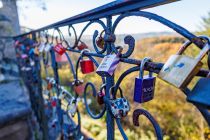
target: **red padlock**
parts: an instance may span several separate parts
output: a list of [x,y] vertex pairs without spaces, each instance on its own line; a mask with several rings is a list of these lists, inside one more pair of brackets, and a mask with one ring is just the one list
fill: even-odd
[[78,50],[83,50],[88,48],[88,47],[84,42],[80,41],[80,44],[77,46]]
[[102,35],[104,31],[105,30],[103,30],[100,35],[97,39],[96,43],[99,48],[103,49],[105,44],[104,37],[103,39]]
[[[82,61],[81,59],[80,62],[81,71],[83,74],[87,74],[93,72],[94,72],[94,66],[93,61],[88,58],[89,59],[83,59],[82,57]],[[81,54],[83,56],[83,53],[86,52],[84,51],[89,52],[89,50],[86,50],[86,49],[82,51]]]
[[76,80],[72,83],[75,93],[80,96],[84,93],[84,90],[85,86],[83,85],[83,81],[79,80]]
[[103,84],[100,89],[100,90],[97,95],[97,100],[99,105],[100,105],[104,104],[103,97],[105,96],[105,92],[103,90],[106,86],[106,84]]
[[59,43],[53,47],[53,50],[59,54],[59,55],[63,55],[64,54],[66,50],[63,46],[62,43]]

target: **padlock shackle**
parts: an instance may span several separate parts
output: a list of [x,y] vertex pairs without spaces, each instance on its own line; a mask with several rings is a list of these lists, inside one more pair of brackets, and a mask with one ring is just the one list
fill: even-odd
[[188,40],[185,42],[184,43],[181,47],[176,54],[177,55],[182,55],[187,48],[187,47],[191,45],[192,43],[192,42]]
[[106,88],[106,83],[102,84],[100,88],[100,92],[102,93],[102,90]]
[[124,95],[123,97],[123,92],[120,86],[119,87],[116,91],[116,93],[114,95],[113,92],[115,88],[115,84],[114,86],[110,87],[109,94],[110,92],[110,96],[111,94],[114,100],[116,97],[117,90],[119,89],[120,93],[120,95],[123,99]]
[[90,50],[88,49],[83,49],[80,53],[83,58],[85,52],[91,53],[90,52]]
[[[144,67],[147,62],[152,62],[152,59],[148,57],[145,57],[141,62],[139,76],[139,78],[143,79],[144,73]],[[149,77],[152,77],[152,74],[154,73],[150,72],[149,73]]]
[[[196,59],[200,60],[203,59],[203,58],[205,55],[210,49],[210,40],[208,36],[201,35],[203,36],[199,36],[200,39],[204,41],[206,41],[206,44],[205,42],[204,46],[200,52],[196,57]],[[190,41],[186,41],[179,50],[176,54],[177,55],[182,55],[184,52],[188,47],[189,46],[193,43]]]
[[200,52],[196,57],[196,59],[201,60],[203,59],[210,49],[210,38],[206,36],[200,36],[201,38],[202,39],[206,41],[206,44],[205,42],[204,46]]
[[106,31],[104,29],[100,34],[101,39],[102,38],[102,34]]

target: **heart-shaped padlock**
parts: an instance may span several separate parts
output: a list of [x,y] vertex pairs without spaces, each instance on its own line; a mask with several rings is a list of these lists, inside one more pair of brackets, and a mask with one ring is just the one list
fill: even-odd
[[63,43],[56,43],[58,44],[54,46],[53,49],[53,50],[59,54],[59,55],[63,55],[64,54],[66,50],[62,44]]
[[91,51],[84,49],[86,50],[82,50],[81,54],[82,58],[80,61],[81,71],[83,74],[87,74],[93,72],[94,72],[94,66],[93,61],[88,58],[89,59],[85,59],[83,58],[84,52],[89,52]]
[[100,89],[100,90],[97,94],[97,101],[99,105],[100,103],[100,105],[104,104],[103,97],[105,96],[105,92],[102,90],[105,89],[106,85],[107,84],[103,84]]
[[80,41],[80,44],[77,45],[78,50],[83,50],[88,48],[88,47],[84,42]]
[[76,80],[72,83],[73,87],[74,90],[77,95],[81,96],[84,92],[84,88],[85,88],[83,84],[83,81],[78,79]]
[[135,78],[134,96],[134,101],[140,103],[142,103],[152,100],[154,96],[154,92],[155,88],[156,77],[152,76],[152,72],[149,73],[149,75],[144,76],[144,66],[146,62],[150,62],[153,61],[149,58],[144,58],[141,63],[140,68],[140,72],[139,77]]
[[102,33],[103,34],[105,30],[103,30],[98,38],[97,37],[96,43],[99,48],[103,49],[105,44],[104,38],[102,37]]
[[120,61],[120,57],[122,50],[122,46],[117,54],[112,54],[105,56],[99,66],[96,71],[97,74],[104,77],[105,76],[111,76],[115,73],[114,72],[116,69]]
[[[110,99],[111,111],[114,117],[117,118],[121,118],[127,116],[127,115],[130,110],[130,106],[128,101],[124,96],[123,98],[123,94],[121,88],[119,88],[121,97],[116,99]],[[111,87],[110,90],[110,92],[111,90],[110,95],[113,95],[111,94],[114,87]]]

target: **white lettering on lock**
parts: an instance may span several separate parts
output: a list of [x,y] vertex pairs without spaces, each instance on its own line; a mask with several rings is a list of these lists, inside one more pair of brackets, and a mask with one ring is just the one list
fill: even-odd
[[150,87],[148,88],[143,88],[143,91],[146,92],[152,92],[154,88],[155,87]]

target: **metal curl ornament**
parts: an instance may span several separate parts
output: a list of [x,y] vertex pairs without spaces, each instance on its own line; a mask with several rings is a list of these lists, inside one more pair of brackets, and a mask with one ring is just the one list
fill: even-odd
[[98,119],[102,118],[106,111],[106,107],[105,106],[103,107],[101,112],[99,114],[95,115],[91,112],[91,110],[88,105],[87,100],[87,90],[89,86],[92,88],[92,94],[95,98],[97,95],[97,94],[94,84],[93,84],[90,82],[88,82],[85,87],[84,94],[84,100],[86,109],[89,115],[94,119]]
[[139,126],[139,122],[138,120],[140,115],[144,115],[152,124],[154,128],[157,138],[157,140],[163,140],[163,136],[162,131],[159,125],[151,114],[147,111],[143,109],[138,109],[134,111],[133,114],[133,123],[135,126]]

